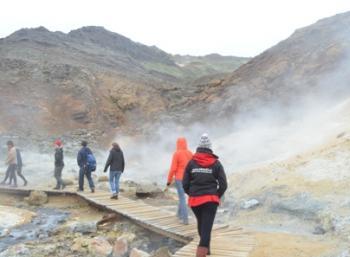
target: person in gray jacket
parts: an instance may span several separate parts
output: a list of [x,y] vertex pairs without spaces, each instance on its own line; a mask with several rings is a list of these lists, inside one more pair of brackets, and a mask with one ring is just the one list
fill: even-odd
[[104,169],[104,172],[107,172],[108,167],[110,167],[109,180],[112,193],[111,199],[118,199],[119,189],[119,183],[120,177],[124,170],[125,166],[125,162],[122,150],[121,150],[119,145],[117,143],[113,143]]

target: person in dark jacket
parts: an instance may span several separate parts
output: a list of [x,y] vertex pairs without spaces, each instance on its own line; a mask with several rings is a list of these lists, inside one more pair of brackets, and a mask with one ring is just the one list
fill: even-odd
[[220,199],[224,194],[227,188],[227,181],[224,169],[217,157],[211,149],[211,143],[207,134],[203,134],[200,139],[199,145],[192,159],[186,167],[183,182],[184,191],[189,195],[189,204],[197,220],[197,227],[200,240],[197,250],[196,257],[204,257],[208,254],[210,254],[210,243],[211,233],[217,209],[220,202]]
[[112,193],[111,199],[118,199],[119,189],[119,183],[120,177],[124,170],[125,164],[123,153],[120,147],[117,143],[113,143],[105,166],[104,171],[105,172],[107,171],[108,167],[110,167],[109,180]]
[[56,187],[53,189],[57,189],[57,190],[66,188],[65,187],[65,186],[62,179],[62,171],[64,167],[64,160],[63,145],[61,140],[57,139],[54,143],[55,149],[55,155],[54,153],[55,160],[54,176],[56,180]]
[[82,147],[78,153],[77,160],[78,165],[80,169],[79,172],[79,186],[78,191],[84,191],[84,174],[88,180],[89,186],[93,194],[95,191],[95,187],[91,176],[92,172],[88,167],[88,155],[93,153],[92,152],[87,146],[88,143],[86,141],[82,141],[82,144],[81,142]]
[[[25,177],[23,175],[22,170],[23,164],[20,150],[17,147],[16,149],[17,165],[17,174],[24,182],[23,186],[26,186],[28,182],[27,181]],[[12,179],[10,179],[10,184],[12,183]]]

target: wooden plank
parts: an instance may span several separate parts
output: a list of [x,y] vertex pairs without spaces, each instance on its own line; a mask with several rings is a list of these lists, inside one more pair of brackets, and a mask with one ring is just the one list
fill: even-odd
[[126,206],[124,207],[129,206],[135,206],[135,204],[130,202],[104,202],[104,205],[109,206],[120,206],[118,207],[122,206]]
[[111,193],[107,192],[97,192],[93,193],[85,191],[82,192],[78,191],[77,194],[82,196],[84,197],[95,198],[93,197],[97,198],[103,196],[108,197],[106,196],[111,196]]
[[152,214],[146,213],[148,214],[141,214],[137,215],[137,218],[142,218],[143,220],[144,221],[148,223],[152,223],[157,220],[169,219],[168,218],[170,217],[166,215],[165,215],[162,213],[156,213]]
[[168,219],[160,221],[154,221],[154,224],[161,226],[164,226],[173,224],[177,224],[180,222],[177,220],[175,220],[171,218]]
[[146,206],[140,206],[130,205],[128,206],[122,205],[121,204],[120,209],[132,211],[139,210],[151,210],[157,212],[158,212],[160,211],[156,208],[150,206],[144,205]]
[[162,213],[157,213],[159,214],[147,215],[138,215],[138,217],[143,217],[143,219],[145,222],[149,222],[150,223],[154,221],[155,220],[161,220],[169,218],[169,215]]
[[179,234],[190,235],[196,235],[197,233],[197,228],[180,227],[179,227],[175,228],[172,228],[171,230]]
[[173,224],[164,226],[160,226],[163,228],[161,229],[172,231],[170,232],[174,232],[179,233],[174,230],[177,228],[182,228],[187,225],[185,225],[181,223],[176,223],[178,224]]
[[132,214],[136,214],[135,215],[138,213],[142,214],[143,213],[149,213],[149,215],[158,214],[159,212],[155,209],[147,207],[136,207],[126,208],[120,207],[120,210],[126,211]]
[[191,224],[187,225],[184,225],[176,230],[180,231],[178,232],[185,231],[183,232],[193,230],[197,230],[197,225],[195,224]]

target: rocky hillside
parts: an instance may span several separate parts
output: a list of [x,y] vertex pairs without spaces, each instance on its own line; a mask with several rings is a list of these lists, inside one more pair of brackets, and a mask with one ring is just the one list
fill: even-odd
[[[194,110],[201,111],[205,110],[205,117],[208,110],[216,110],[215,115],[226,116],[241,111],[252,110],[267,103],[281,106],[292,105],[306,97],[322,99],[322,98],[331,99],[343,98],[350,94],[350,89],[348,82],[350,78],[349,62],[350,44],[350,11],[339,15],[321,20],[310,26],[298,30],[288,38],[249,61],[227,76],[208,78],[197,81],[197,86],[206,89],[202,91],[204,105],[198,105]],[[207,103],[215,103],[214,107]]]
[[59,32],[51,32],[42,27],[34,29],[22,29],[5,38],[0,40],[0,132],[20,133],[29,135],[38,133],[43,134],[60,134],[84,128],[90,131],[98,137],[110,138],[114,134],[116,129],[121,128],[136,131],[144,127],[146,122],[151,122],[161,113],[165,113],[174,106],[181,105],[187,90],[186,81],[196,78],[202,74],[195,74],[177,65],[172,56],[157,48],[136,43],[121,35],[108,31],[101,27],[84,27],[66,34]]

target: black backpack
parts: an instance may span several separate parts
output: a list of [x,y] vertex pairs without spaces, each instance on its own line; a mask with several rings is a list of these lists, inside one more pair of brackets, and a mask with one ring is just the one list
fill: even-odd
[[18,167],[21,168],[23,164],[21,154],[19,149],[16,149],[17,164]]

